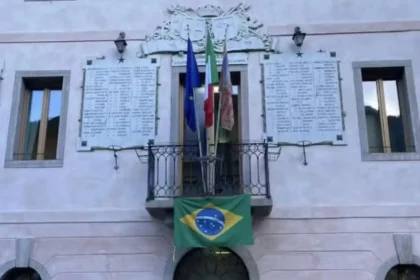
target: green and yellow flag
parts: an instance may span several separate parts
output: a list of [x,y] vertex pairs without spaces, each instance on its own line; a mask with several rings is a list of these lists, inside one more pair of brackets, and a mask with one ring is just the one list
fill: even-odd
[[175,247],[225,247],[253,245],[253,237],[250,199],[250,195],[237,195],[233,196],[208,198],[176,198],[174,202],[174,213]]

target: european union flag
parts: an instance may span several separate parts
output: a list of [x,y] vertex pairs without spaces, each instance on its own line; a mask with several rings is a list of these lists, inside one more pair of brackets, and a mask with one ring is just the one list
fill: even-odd
[[253,239],[250,200],[250,195],[237,195],[233,196],[216,198],[176,198],[174,203],[175,221],[175,247],[215,247],[238,246],[253,245]]
[[185,89],[184,98],[184,113],[186,122],[189,128],[194,132],[196,131],[196,118],[194,102],[194,89],[201,86],[199,73],[197,64],[193,49],[192,42],[188,37],[187,54],[187,65]]

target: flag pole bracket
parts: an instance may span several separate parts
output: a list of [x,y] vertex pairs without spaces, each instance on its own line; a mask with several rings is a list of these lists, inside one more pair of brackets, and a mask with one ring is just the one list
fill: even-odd
[[278,160],[281,154],[281,150],[282,148],[280,144],[268,144],[268,150],[267,152],[268,156],[268,160],[273,162]]
[[303,165],[306,166],[309,164],[307,160],[307,155],[306,150],[308,147],[315,146],[332,146],[333,144],[334,143],[330,141],[326,141],[316,142],[314,143],[310,141],[306,140],[302,140],[295,143],[283,142],[278,144],[281,146],[291,146],[300,147],[302,148],[303,158]]
[[215,162],[217,161],[221,161],[224,159],[219,157],[213,156],[202,156],[204,157],[200,157],[199,156],[198,161]]
[[142,154],[142,152],[148,152],[143,149],[136,149],[134,150],[140,162],[140,163],[145,164],[149,163],[148,162],[148,158],[149,158],[148,154]]
[[92,150],[104,150],[111,151],[113,152],[114,162],[114,169],[117,170],[119,169],[118,159],[118,155],[117,153],[122,150],[123,150],[123,148],[119,146],[115,145],[111,145],[107,147],[92,147]]
[[118,152],[124,151],[127,150],[134,150],[142,163],[147,163],[148,161],[148,155],[142,154],[140,154],[139,150],[142,151],[147,151],[145,147],[146,146],[139,146],[123,147],[116,145],[111,145],[107,147],[99,147],[101,146],[92,147],[91,151],[101,151],[99,150],[106,151],[110,151],[113,153],[114,161],[114,169],[117,170],[120,168],[118,160]]

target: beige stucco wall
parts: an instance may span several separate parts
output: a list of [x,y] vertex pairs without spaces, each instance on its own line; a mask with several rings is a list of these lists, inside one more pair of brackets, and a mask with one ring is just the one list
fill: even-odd
[[[373,280],[382,263],[396,256],[392,233],[419,232],[420,218],[395,217],[393,218],[363,218],[288,220],[273,218],[254,222],[255,245],[244,249],[250,251],[253,260],[257,264],[259,279],[266,280],[279,280],[296,279],[303,280],[339,278],[345,280],[357,279],[364,280]],[[155,280],[164,279],[164,269],[173,259],[172,230],[162,223],[153,221],[145,215],[131,221],[93,223],[72,217],[80,222],[51,224],[53,219],[45,220],[35,224],[16,223],[0,226],[0,266],[15,258],[15,237],[30,237],[34,238],[31,258],[46,268],[52,279],[130,279],[140,279]],[[420,235],[413,233],[413,253],[420,256]],[[125,216],[121,215],[112,219],[123,220]],[[98,222],[106,216],[96,216]]]
[[[5,60],[4,79],[0,84],[0,163],[4,160],[15,72],[21,70],[71,70],[71,79],[64,167],[52,169],[5,169],[0,166],[0,265],[15,259],[15,238],[35,238],[31,257],[45,267],[53,279],[162,279],[164,266],[172,257],[172,231],[160,221],[152,220],[145,211],[146,181],[146,165],[140,163],[133,152],[119,153],[119,171],[113,169],[113,154],[108,152],[78,153],[76,147],[81,102],[82,64],[87,57],[105,56],[110,59],[116,59],[115,48],[112,41],[119,31],[126,31],[129,41],[126,57],[134,60],[141,39],[168,18],[165,10],[173,1],[150,2],[147,7],[137,1],[88,1],[32,2],[0,0],[0,67]],[[419,238],[420,196],[418,162],[389,162],[369,163],[360,161],[360,148],[351,62],[365,60],[411,60],[416,74],[420,69],[420,31],[355,34],[338,34],[344,30],[369,31],[370,22],[381,22],[380,27],[398,21],[408,30],[419,30],[418,0],[335,1],[265,1],[253,1],[250,14],[263,22],[271,34],[283,35],[296,24],[307,30],[324,30],[325,35],[308,34],[302,52],[314,52],[321,48],[336,52],[341,62],[342,83],[348,147],[316,147],[308,150],[309,166],[303,167],[301,149],[284,148],[278,162],[270,163],[272,194],[274,206],[271,218],[255,224],[256,244],[249,249],[258,265],[260,279],[372,279],[382,263],[396,254],[391,235],[396,232],[413,233],[414,254],[420,255]],[[260,69],[258,53],[249,55],[248,78],[251,140],[262,136]],[[159,100],[159,121],[157,141],[168,142],[171,119],[171,75],[170,56],[161,56]],[[294,51],[290,36],[281,36],[279,48],[284,52]],[[238,3],[230,0],[211,2],[227,8]],[[419,100],[420,78],[415,74],[415,83]],[[189,1],[193,7],[209,3],[205,1]]]
[[[76,143],[78,135],[82,89],[82,65],[87,57],[99,57],[104,55],[109,59],[116,59],[117,55],[112,42],[79,42],[75,43],[31,43],[0,44],[0,53],[5,61],[4,79],[1,83],[0,124],[0,159],[5,157],[15,72],[22,70],[71,70],[64,163],[64,167],[51,169],[28,168],[20,169],[0,168],[1,197],[7,198],[0,205],[2,211],[62,210],[122,209],[143,209],[146,192],[146,175],[147,165],[140,163],[133,151],[119,152],[119,169],[115,171],[112,152],[81,153],[76,151]],[[336,51],[341,63],[342,87],[345,116],[347,147],[314,147],[307,150],[309,166],[302,166],[302,150],[298,148],[283,148],[279,161],[270,163],[272,193],[275,207],[296,206],[306,206],[385,205],[390,204],[407,205],[418,204],[420,193],[418,186],[418,162],[361,162],[358,125],[352,67],[352,62],[368,60],[411,60],[415,74],[419,68],[420,57],[417,51],[419,32],[400,32],[367,34],[307,36],[302,52],[314,52],[320,48]],[[171,88],[171,56],[162,54],[159,75],[159,121],[156,142],[165,143],[170,141],[169,126],[177,124],[177,120],[171,119],[171,94],[179,94]],[[249,127],[250,135],[245,139],[262,139],[262,126],[261,71],[259,54],[251,53],[248,60]],[[131,41],[128,47],[126,59],[136,59],[139,42]],[[285,52],[292,52],[290,38],[280,37],[279,48]],[[420,88],[419,76],[414,75],[415,88]],[[417,90],[417,101],[420,98]]]
[[[78,31],[141,30],[145,32],[150,32],[152,27],[159,25],[166,19],[166,8],[177,4],[194,7],[212,4],[226,9],[236,5],[242,1],[232,0],[217,0],[213,1],[197,0],[171,1],[172,0],[150,1],[146,5],[135,0],[115,1],[111,0],[95,1],[84,0],[66,1],[24,2],[24,0],[12,1],[0,0],[0,17],[2,21],[1,32],[19,32]],[[407,20],[412,20],[420,18],[416,10],[419,4],[417,0],[402,0],[397,2],[390,0],[372,0],[368,2],[361,0],[322,0],[318,1],[302,0],[297,2],[292,0],[279,1],[273,0],[264,0],[258,1],[250,0],[242,2],[252,5],[252,14],[261,20],[268,26],[283,24],[293,24],[372,21]]]

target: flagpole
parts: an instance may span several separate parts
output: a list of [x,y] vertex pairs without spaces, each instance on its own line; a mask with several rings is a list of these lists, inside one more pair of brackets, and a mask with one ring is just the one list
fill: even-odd
[[[217,151],[219,140],[220,122],[221,113],[222,97],[222,92],[220,84],[222,83],[219,83],[219,96],[218,109],[216,127],[215,148],[214,154],[215,152],[215,158],[217,158]],[[225,37],[224,48],[226,48],[227,37],[227,33],[229,25],[227,25],[226,28],[225,33]],[[213,191],[213,195],[215,191],[215,189],[214,188]],[[214,172],[215,174],[215,170],[213,170]],[[222,62],[223,64],[223,61]]]
[[[207,137],[206,146],[206,169],[207,173],[206,174],[207,186],[206,193],[210,193],[214,194],[214,183],[213,168],[213,163],[211,145],[214,144],[214,124],[210,127],[206,127],[206,139]],[[206,41],[207,43],[208,38],[207,37],[210,36],[210,26],[208,22],[206,24],[207,31],[206,33]],[[206,43],[206,61],[207,61],[207,45]],[[207,63],[206,64],[206,79],[208,74],[207,71]],[[214,102],[214,92],[212,96]],[[207,83],[205,86],[208,87]]]
[[197,112],[196,101],[196,88],[194,88],[193,93],[193,99],[194,107],[196,122],[196,128],[198,141],[199,147],[200,166],[201,168],[201,175],[203,183],[203,189],[205,193],[206,191],[206,184],[205,180],[203,163],[202,158],[203,160],[203,155],[201,139],[201,133],[199,124],[199,120]]
[[[219,84],[219,94],[218,111],[217,115],[216,132],[215,141],[214,156],[214,160],[216,160],[219,140],[220,121],[221,111],[221,100],[222,102],[221,93],[221,88]],[[214,161],[212,168],[212,174],[215,181],[216,166]],[[215,186],[212,190],[213,196],[215,193]]]
[[217,151],[219,139],[220,122],[221,112],[221,107],[222,101],[221,94],[221,88],[219,85],[219,96],[218,109],[217,118],[216,129],[215,146],[215,157],[217,157]]
[[[220,85],[219,86],[219,99],[218,110],[216,128],[216,135],[215,152],[215,156],[217,156],[217,150],[219,139],[220,121],[221,113],[222,95],[222,91]],[[225,37],[224,48],[226,48],[227,38],[227,33],[229,25],[227,25],[226,28],[225,33]],[[223,64],[223,61],[222,62]]]
[[[196,92],[197,94],[196,88],[193,88],[193,99],[194,109],[196,128],[197,136],[199,148],[199,155],[201,174],[202,179],[204,194],[206,191],[206,185],[204,173],[203,161],[203,155],[201,139],[201,133],[199,123],[199,117],[197,113],[196,98]],[[187,25],[187,28],[188,40],[190,40],[190,32],[189,25]]]
[[221,88],[219,84],[219,97],[218,108],[217,119],[216,128],[215,153],[216,158],[217,156],[217,151],[219,140],[220,121],[221,113],[221,107],[222,101],[221,94]]

